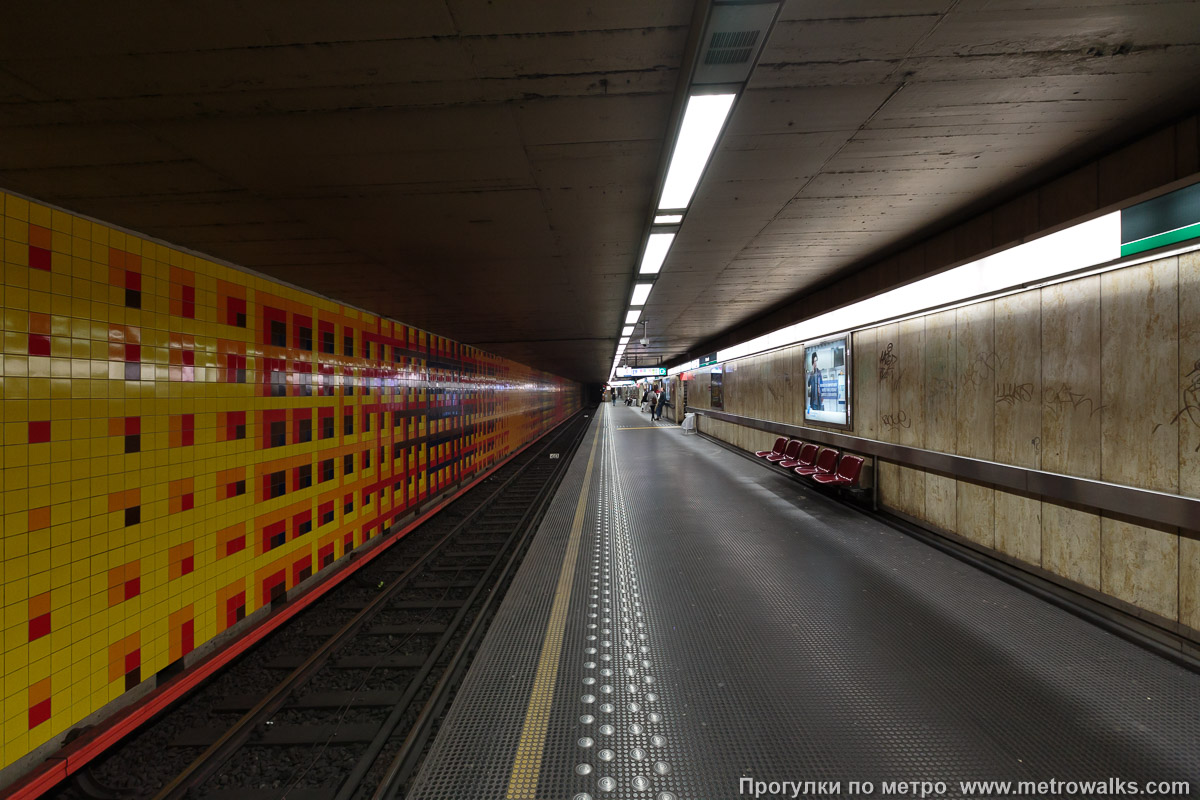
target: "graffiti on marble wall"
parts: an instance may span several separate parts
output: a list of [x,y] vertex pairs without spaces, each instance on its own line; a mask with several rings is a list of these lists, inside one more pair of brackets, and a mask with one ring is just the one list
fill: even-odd
[[1048,387],[1043,391],[1042,400],[1045,407],[1052,413],[1060,416],[1068,410],[1077,410],[1087,413],[1089,420],[1105,407],[1087,394],[1075,391],[1069,383],[1062,383],[1055,387]]
[[[1193,363],[1191,371],[1183,375],[1184,385],[1181,390],[1181,406],[1173,418],[1167,424],[1172,425],[1187,423],[1200,429],[1200,358]],[[1157,423],[1152,431],[1156,432],[1164,423]],[[1200,452],[1200,444],[1199,442],[1193,452]]]
[[1019,384],[1011,383],[1001,383],[998,387],[995,400],[997,404],[1004,403],[1014,407],[1017,403],[1027,403],[1032,401],[1033,397],[1034,383],[1028,383]]
[[899,379],[896,370],[896,365],[898,361],[898,357],[893,351],[893,343],[889,342],[881,353],[879,359],[879,381]]

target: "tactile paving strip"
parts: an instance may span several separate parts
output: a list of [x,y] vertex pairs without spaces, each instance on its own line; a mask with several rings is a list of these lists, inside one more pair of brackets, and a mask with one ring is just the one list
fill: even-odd
[[[569,534],[594,437],[599,432],[600,416],[594,417],[489,628],[418,775],[414,779],[407,798],[505,798],[524,721]],[[578,582],[574,594],[579,595]]]
[[560,677],[562,681],[555,706],[563,723],[577,717],[573,731],[566,723],[551,759],[548,741],[546,766],[574,759],[572,783],[562,791],[553,780],[554,792],[538,793],[544,797],[570,797],[576,800],[590,800],[611,794],[616,797],[650,796],[659,800],[675,800],[687,777],[680,769],[680,722],[669,693],[660,688],[656,663],[656,632],[648,619],[638,567],[634,559],[630,527],[610,414],[606,418],[601,472],[594,486],[598,510],[583,558],[588,586],[585,614],[574,616]]
[[[575,582],[537,798],[651,797],[668,790],[681,799],[741,797],[741,780],[839,782],[844,796],[850,781],[902,781],[946,781],[949,796],[961,796],[958,780],[1187,780],[1200,789],[1200,677],[921,543],[700,437],[683,437],[678,431],[632,430],[641,415],[621,406],[610,412],[603,469],[598,470]],[[409,796],[502,798],[518,729],[512,709],[524,709],[545,617],[528,618],[533,632],[510,626],[495,645],[505,659],[492,666],[481,656],[471,670],[491,673],[490,694],[459,695],[454,711],[485,731],[449,768],[473,772],[446,791]],[[613,712],[583,711],[603,704],[600,677],[639,678],[650,675],[658,700],[630,713],[627,682],[612,682]],[[582,684],[608,651],[617,665],[633,654],[636,675],[596,676],[597,684]],[[628,726],[653,707],[658,727],[630,735]],[[574,634],[586,613],[597,613],[594,643]],[[666,737],[660,754],[642,744],[645,734]],[[598,758],[604,736],[612,737],[612,761]],[[561,546],[548,564],[529,568],[554,572],[561,564]],[[657,759],[670,765],[666,776],[650,771]],[[553,582],[542,588],[542,608],[548,608]],[[604,615],[611,619],[609,639],[601,639]],[[598,784],[602,777],[614,778],[611,794]],[[643,790],[632,782],[640,775],[653,781]],[[625,639],[625,627],[648,637]],[[647,751],[645,760],[631,757],[638,746]],[[650,667],[640,665],[642,640]]]

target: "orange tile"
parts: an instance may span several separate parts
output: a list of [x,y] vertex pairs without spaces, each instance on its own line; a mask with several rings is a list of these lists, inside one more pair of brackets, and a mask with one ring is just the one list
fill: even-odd
[[51,612],[51,596],[50,592],[44,592],[29,599],[28,604],[28,614],[31,619]]
[[110,683],[120,679],[124,676],[124,664],[125,660],[124,639],[109,646],[109,660],[108,679]]
[[47,250],[51,249],[51,231],[41,226],[31,224],[29,228],[29,244],[33,246],[42,248]]
[[48,335],[52,334],[52,329],[51,318],[49,314],[31,312],[29,315],[29,332],[37,334]]
[[111,512],[119,511],[125,508],[124,503],[124,492],[114,492],[108,496],[108,511]]
[[122,418],[110,418],[108,421],[108,436],[117,436],[124,435],[125,429],[125,420]]
[[123,508],[132,508],[141,504],[140,497],[140,488],[135,488],[124,491],[124,503]]
[[29,686],[29,698],[31,706],[43,702],[51,698],[51,679],[48,677]]
[[51,519],[49,506],[29,510],[28,515],[28,530],[32,532],[49,527]]

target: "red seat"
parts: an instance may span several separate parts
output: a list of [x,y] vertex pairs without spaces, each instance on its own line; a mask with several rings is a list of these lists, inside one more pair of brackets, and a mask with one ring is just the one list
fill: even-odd
[[772,450],[757,451],[755,454],[757,457],[764,458],[772,454],[782,454],[786,446],[788,440],[787,437],[778,437],[775,442]]
[[814,474],[813,479],[820,483],[839,486],[856,486],[865,460],[862,457],[846,454],[841,457],[835,474]]
[[822,474],[832,474],[836,468],[838,455],[838,451],[831,448],[824,448],[820,452],[817,458],[815,465],[806,467],[796,467],[794,471],[798,474],[804,476]]
[[787,460],[780,462],[780,466],[787,469],[792,469],[799,466],[810,466],[814,464],[819,450],[818,445],[811,443],[807,443],[802,446],[796,458]]
[[800,440],[790,440],[787,444],[783,453],[772,453],[764,457],[769,461],[773,463],[777,463],[789,459],[794,459],[799,451],[802,444]]

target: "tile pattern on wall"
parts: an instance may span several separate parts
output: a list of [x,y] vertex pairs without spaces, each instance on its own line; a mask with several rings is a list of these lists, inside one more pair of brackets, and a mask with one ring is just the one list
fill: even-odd
[[574,384],[470,347],[14,195],[0,194],[3,234],[2,331],[0,406],[3,446],[0,494],[3,499],[3,768],[117,698],[363,543],[443,490],[491,467],[574,411],[580,399]]

